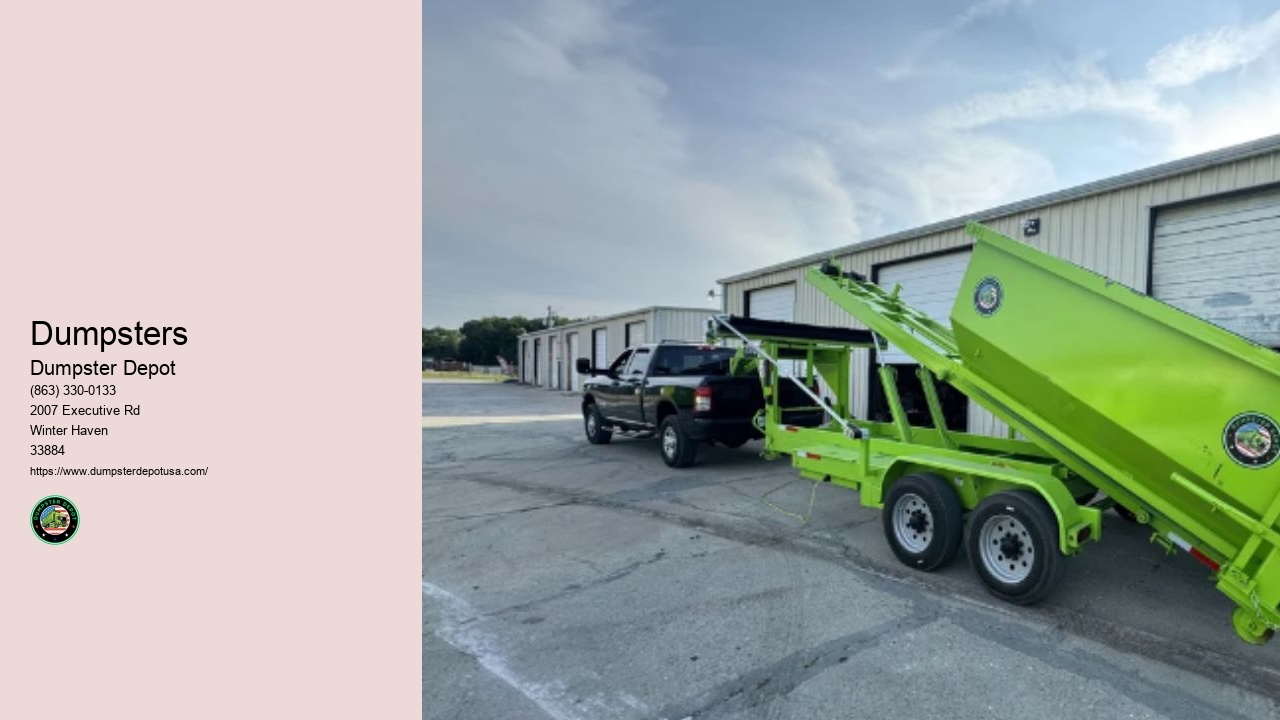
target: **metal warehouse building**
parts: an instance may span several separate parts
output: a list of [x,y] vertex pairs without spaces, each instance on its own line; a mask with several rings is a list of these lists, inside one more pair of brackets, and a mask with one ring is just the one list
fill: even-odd
[[[1052,254],[1112,278],[1263,345],[1280,349],[1280,139],[1279,135],[867,241],[720,280],[726,313],[770,319],[853,327],[860,325],[802,279],[806,268],[833,256],[845,271],[856,271],[890,290],[897,283],[906,301],[945,322],[960,286],[973,241],[962,231],[967,221],[976,220]],[[878,362],[911,367],[912,359],[891,348],[876,359],[874,351],[857,351],[853,363],[855,414],[862,419],[887,417],[873,365]],[[943,400],[949,427],[1000,436],[1008,429],[993,416],[955,393]],[[897,377],[906,395],[915,375],[900,368]]]
[[713,313],[712,309],[656,306],[598,318],[593,318],[526,334],[520,336],[520,381],[551,389],[580,390],[581,380],[574,366],[577,357],[587,357],[595,367],[605,367],[626,348],[640,343],[673,340],[699,341],[705,338],[707,320]]

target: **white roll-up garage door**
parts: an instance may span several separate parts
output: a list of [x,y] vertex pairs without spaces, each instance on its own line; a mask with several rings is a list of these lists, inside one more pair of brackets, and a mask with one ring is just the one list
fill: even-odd
[[607,354],[607,328],[599,328],[592,330],[593,351],[592,362],[592,366],[600,368],[607,367],[610,360]]
[[639,321],[637,322],[627,323],[625,327],[626,343],[627,347],[632,347],[647,342],[646,336],[647,330],[647,326],[645,321]]
[[569,349],[567,362],[568,366],[570,382],[570,390],[577,391],[581,389],[580,384],[580,378],[576,368],[576,362],[580,352],[579,341],[579,333],[568,334],[568,343]]
[[747,291],[747,313],[749,317],[767,320],[794,322],[795,290],[795,283],[789,283],[782,285],[756,290]]
[[[796,287],[793,282],[772,287],[747,291],[746,300],[746,313],[749,317],[767,320],[794,322]],[[779,368],[787,374],[798,376],[805,372],[799,361],[789,360],[782,360]]]
[[[880,268],[877,277],[877,285],[891,292],[896,285],[903,286],[899,296],[907,303],[945,325],[949,326],[949,314],[959,290],[971,255],[970,251],[966,250],[892,264]],[[887,364],[914,364],[915,360],[891,345],[882,356],[882,361]]]
[[1157,210],[1152,249],[1152,296],[1162,301],[1265,346],[1280,348],[1280,189]]

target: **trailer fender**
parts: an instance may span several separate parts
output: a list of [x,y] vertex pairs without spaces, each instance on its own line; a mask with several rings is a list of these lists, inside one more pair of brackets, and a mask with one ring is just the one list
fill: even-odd
[[[966,511],[970,511],[985,497],[1000,491],[1015,488],[1030,490],[1038,494],[1048,505],[1058,522],[1060,551],[1066,555],[1075,555],[1085,542],[1100,540],[1102,530],[1101,511],[1095,508],[1077,505],[1066,484],[1049,472],[1031,472],[1001,464],[998,458],[987,464],[930,455],[905,455],[898,457],[886,468],[880,488],[881,502],[884,494],[895,480],[912,472],[923,471],[938,473],[953,483]],[[989,480],[995,483],[977,483],[977,479]]]

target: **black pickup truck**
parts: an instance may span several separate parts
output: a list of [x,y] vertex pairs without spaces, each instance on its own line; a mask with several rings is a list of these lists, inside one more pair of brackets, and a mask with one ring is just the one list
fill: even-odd
[[662,458],[670,467],[687,467],[695,462],[700,444],[714,442],[735,448],[760,435],[751,422],[764,403],[760,379],[754,372],[736,377],[732,372],[735,349],[687,343],[663,342],[626,349],[608,368],[593,368],[585,357],[577,360],[578,373],[591,376],[583,384],[582,409],[587,440],[594,444],[608,443],[615,431],[641,437],[659,436]]

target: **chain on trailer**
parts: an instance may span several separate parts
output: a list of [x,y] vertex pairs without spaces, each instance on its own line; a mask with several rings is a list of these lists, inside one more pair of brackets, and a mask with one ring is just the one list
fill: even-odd
[[[735,328],[728,320],[729,315],[717,314],[712,316],[714,321],[742,340],[750,351],[768,361],[781,376],[792,381],[842,427],[847,437],[857,440],[861,434],[858,428],[849,423],[837,413],[835,409],[792,374],[781,367],[780,363],[766,352],[758,342],[751,340]],[[794,479],[767,491],[760,499],[767,506],[786,516],[794,518],[799,521],[802,526],[811,521],[818,483],[812,483],[807,512],[802,514],[787,510],[769,500],[769,496],[799,481]]]

